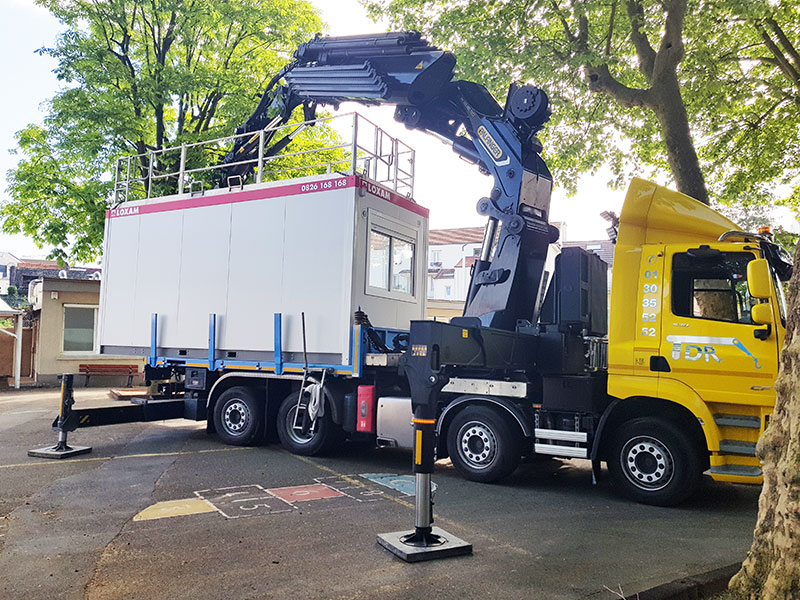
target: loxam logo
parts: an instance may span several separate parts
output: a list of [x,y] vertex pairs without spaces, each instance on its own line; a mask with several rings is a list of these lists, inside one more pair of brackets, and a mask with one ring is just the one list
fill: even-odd
[[361,180],[361,187],[370,193],[386,200],[391,200],[391,193],[387,190],[371,182],[365,180]]
[[113,217],[121,216],[138,215],[139,213],[139,206],[129,207],[124,207],[115,208],[110,210],[110,216]]

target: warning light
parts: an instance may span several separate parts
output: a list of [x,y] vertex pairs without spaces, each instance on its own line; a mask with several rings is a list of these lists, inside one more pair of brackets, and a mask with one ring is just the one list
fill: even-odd
[[771,228],[768,226],[762,226],[758,228],[758,234],[771,234]]

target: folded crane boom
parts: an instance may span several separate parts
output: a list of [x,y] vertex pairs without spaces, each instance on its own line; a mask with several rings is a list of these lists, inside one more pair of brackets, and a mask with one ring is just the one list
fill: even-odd
[[[396,104],[395,118],[408,127],[436,134],[449,140],[457,153],[495,178],[490,195],[478,202],[478,211],[489,218],[480,259],[476,261],[464,315],[479,319],[482,326],[514,331],[520,321],[535,322],[543,269],[549,243],[556,240],[557,232],[547,224],[552,178],[539,154],[542,148],[535,135],[550,116],[547,94],[535,87],[512,85],[503,109],[482,85],[453,79],[456,57],[429,44],[416,32],[401,32],[376,35],[337,37],[317,37],[299,47],[294,54],[295,60],[282,69],[270,82],[255,112],[236,133],[255,133],[263,129],[268,137],[275,126],[288,122],[296,108],[303,105],[306,120],[312,120],[317,104],[336,105],[351,100],[367,105]],[[240,138],[223,162],[234,164],[225,171],[229,178],[251,167],[240,165],[257,151],[258,136]],[[279,152],[291,142],[291,134],[273,142],[269,136],[266,157]]]

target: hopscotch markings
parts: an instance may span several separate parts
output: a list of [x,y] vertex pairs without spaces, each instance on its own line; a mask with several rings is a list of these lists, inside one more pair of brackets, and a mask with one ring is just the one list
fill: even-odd
[[194,492],[198,497],[207,502],[218,512],[228,519],[259,515],[285,513],[293,510],[293,505],[280,497],[272,494],[261,486],[257,484],[246,485],[202,490]]
[[351,475],[345,478],[334,476],[330,476],[315,478],[316,481],[337,490],[348,497],[358,502],[373,502],[382,499],[384,492],[368,486],[368,482],[364,481],[358,475]]
[[314,484],[276,488],[271,488],[266,490],[271,494],[283,500],[288,503],[304,502],[316,500],[346,496],[347,495],[338,490],[321,483]]
[[[315,478],[312,484],[271,488],[267,489],[258,484],[249,484],[200,490],[193,492],[196,498],[192,498],[158,503],[141,512],[134,520],[145,520],[215,511],[228,519],[255,516],[289,513],[299,509],[327,509],[349,506],[354,502],[363,503],[395,498],[406,498],[415,496],[415,476],[381,473],[365,473],[357,475],[330,476]],[[437,487],[433,483],[433,492]]]
[[[379,473],[364,473],[359,476],[372,482],[382,486],[387,487],[409,497],[415,496],[415,477],[411,475],[403,475]],[[432,492],[435,492],[437,488],[436,484],[431,482]]]

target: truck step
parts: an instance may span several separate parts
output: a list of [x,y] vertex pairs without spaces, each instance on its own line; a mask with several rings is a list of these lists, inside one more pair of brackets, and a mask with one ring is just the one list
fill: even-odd
[[726,454],[730,454],[746,456],[755,456],[756,443],[736,440],[720,440],[720,452]]
[[722,465],[720,466],[712,466],[710,469],[710,473],[714,474],[747,477],[760,477],[762,474],[761,468],[757,466],[735,465]]
[[587,449],[577,447],[535,443],[534,447],[535,453],[568,457],[581,458],[587,458]]
[[729,414],[714,414],[714,422],[719,426],[739,427],[744,428],[760,429],[761,425],[761,420],[759,417],[753,416]]
[[535,436],[537,440],[539,439],[586,443],[588,438],[586,432],[571,431],[551,429],[535,428]]

